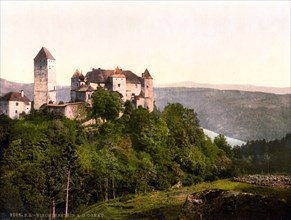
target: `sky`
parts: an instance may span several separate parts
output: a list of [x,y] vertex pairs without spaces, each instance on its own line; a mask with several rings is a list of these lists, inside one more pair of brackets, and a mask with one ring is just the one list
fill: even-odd
[[290,1],[159,1],[5,1],[1,0],[1,68],[0,77],[11,81],[27,83],[33,83],[33,59],[42,47],[46,47],[56,59],[57,85],[69,85],[71,77],[77,68],[85,74],[93,68],[113,69],[117,66],[124,70],[130,70],[139,75],[147,68],[154,79],[154,85],[177,82],[190,81],[198,83],[229,84],[249,84],[261,86],[290,87]]

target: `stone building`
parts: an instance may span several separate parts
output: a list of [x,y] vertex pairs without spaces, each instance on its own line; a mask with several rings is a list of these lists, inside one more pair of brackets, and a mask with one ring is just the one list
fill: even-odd
[[129,70],[123,70],[116,67],[115,70],[95,69],[94,68],[89,72],[85,76],[77,70],[75,72],[71,78],[71,102],[83,101],[91,105],[91,99],[92,95],[97,88],[97,87],[101,87],[107,90],[116,91],[120,93],[124,102],[130,100],[136,107],[141,106],[150,110],[148,111],[153,111],[154,106],[153,101],[153,79],[151,75],[147,69],[141,74],[141,78]]
[[31,109],[31,102],[24,94],[23,90],[20,92],[10,92],[1,97],[0,98],[0,114],[4,114],[13,119],[19,119],[20,114],[26,113],[24,114],[26,114],[30,113]]
[[56,103],[56,68],[55,59],[48,50],[44,47],[41,48],[41,49],[34,59],[34,109],[38,109],[44,104],[52,103]]
[[46,112],[57,115],[61,115],[71,119],[84,120],[82,119],[86,118],[86,113],[84,107],[84,103],[82,102],[76,102],[72,103],[56,104],[47,104],[44,109],[45,109]]

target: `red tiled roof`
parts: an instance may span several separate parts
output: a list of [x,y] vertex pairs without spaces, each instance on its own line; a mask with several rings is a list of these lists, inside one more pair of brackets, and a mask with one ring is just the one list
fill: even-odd
[[123,73],[119,74],[114,73],[116,74],[111,75],[111,77],[116,78],[125,78],[125,75]]
[[48,59],[55,60],[55,59],[52,55],[47,48],[43,47],[41,49],[34,59],[35,60],[44,59]]
[[27,105],[29,105],[29,102],[31,102],[25,95],[22,97],[20,92],[10,92],[4,95],[5,96],[0,97],[0,101],[16,101],[23,102]]

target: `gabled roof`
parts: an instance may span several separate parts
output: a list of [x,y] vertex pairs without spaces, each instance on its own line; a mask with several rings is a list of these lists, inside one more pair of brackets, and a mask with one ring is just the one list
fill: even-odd
[[141,77],[138,76],[131,71],[127,70],[123,71],[123,72],[126,78],[126,81],[131,83],[134,84],[141,84]]
[[25,95],[23,96],[22,97],[20,92],[8,92],[10,93],[6,93],[4,96],[0,97],[0,101],[8,101],[6,102],[12,101],[16,101],[23,102],[27,105],[29,105],[29,102],[31,102]]
[[147,68],[146,69],[145,71],[142,75],[142,77],[148,79],[152,79],[152,78]]
[[128,70],[122,70],[117,67],[115,70],[106,70],[98,68],[99,69],[94,69],[86,74],[86,77],[89,82],[94,83],[108,83],[109,77],[123,77],[125,76],[127,82],[134,84],[141,84],[141,77],[138,76],[132,72]]
[[55,60],[55,59],[52,55],[47,48],[43,47],[41,49],[34,59],[35,60],[44,59],[48,59]]
[[106,70],[98,68],[99,69],[93,69],[90,73],[89,71],[86,75],[87,80],[91,83],[107,83],[109,76],[113,75],[114,70]]

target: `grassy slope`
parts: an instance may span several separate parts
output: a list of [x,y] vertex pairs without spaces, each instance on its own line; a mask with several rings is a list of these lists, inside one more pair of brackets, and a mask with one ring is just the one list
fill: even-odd
[[189,187],[182,187],[184,188],[168,191],[162,191],[152,192],[145,195],[134,195],[96,204],[90,207],[79,217],[76,219],[91,219],[94,217],[102,217],[98,219],[172,219],[177,219],[178,216],[188,194],[199,191],[202,191],[208,189],[218,189],[231,190],[243,192],[248,192],[265,196],[279,198],[291,202],[291,194],[290,189],[277,188],[260,186],[253,185],[231,181],[227,179],[225,180],[220,180],[208,183],[202,183]]

